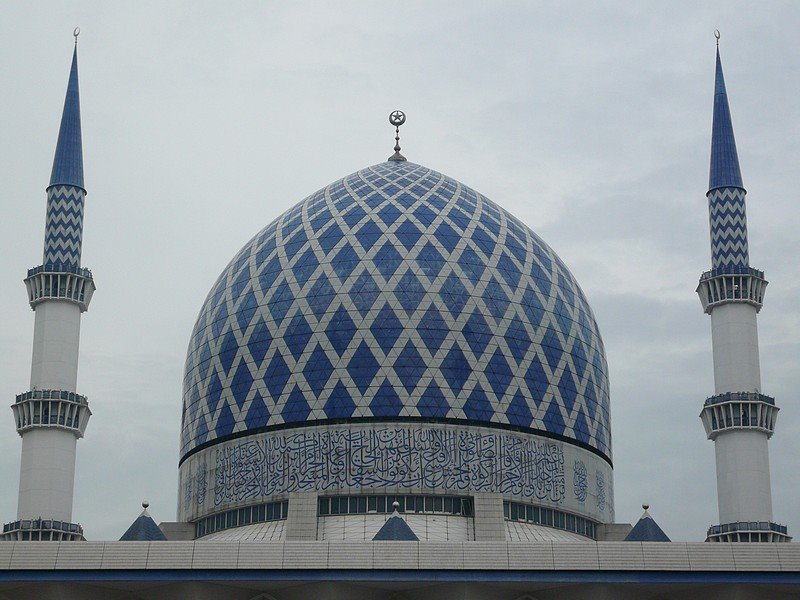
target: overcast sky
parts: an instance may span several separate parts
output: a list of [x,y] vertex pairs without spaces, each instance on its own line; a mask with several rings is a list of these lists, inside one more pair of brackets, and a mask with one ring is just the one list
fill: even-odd
[[[175,520],[182,372],[189,335],[206,293],[235,252],[262,227],[321,186],[389,156],[394,142],[386,114],[398,107],[408,114],[401,141],[405,157],[465,182],[512,212],[543,237],[570,267],[592,304],[606,345],[610,370],[617,521],[636,522],[643,502],[673,540],[702,540],[717,515],[713,443],[707,441],[698,415],[704,399],[713,393],[710,326],[694,291],[699,274],[710,266],[706,201],[714,67],[714,28],[722,31],[721,49],[748,204],[751,261],[771,281],[759,321],[763,388],[782,408],[770,447],[774,517],[800,537],[800,487],[796,476],[800,425],[800,299],[798,165],[800,161],[800,4],[788,2],[584,3],[248,2],[0,3],[0,178],[4,193],[0,237],[0,406],[28,389],[33,321],[22,282],[27,268],[41,264],[45,199],[68,75],[73,27],[80,24],[79,60],[86,188],[83,265],[92,269],[98,289],[83,320],[78,391],[88,396],[94,415],[78,448],[74,516],[90,539],[117,539],[135,518],[145,497],[156,521]],[[0,408],[0,522],[16,515],[20,444],[9,408]]]

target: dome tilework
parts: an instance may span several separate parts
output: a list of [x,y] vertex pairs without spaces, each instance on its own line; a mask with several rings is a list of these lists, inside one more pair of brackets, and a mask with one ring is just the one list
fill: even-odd
[[602,341],[584,294],[557,255],[523,223],[474,190],[437,172],[409,162],[386,162],[361,170],[318,191],[271,223],[246,244],[221,274],[202,307],[190,341],[185,370],[181,455],[185,456],[199,446],[238,433],[274,427],[348,419],[446,419],[519,428],[578,441],[611,459],[607,368]]

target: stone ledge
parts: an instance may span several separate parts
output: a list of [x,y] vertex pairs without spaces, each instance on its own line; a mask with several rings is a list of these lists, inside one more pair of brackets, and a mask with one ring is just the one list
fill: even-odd
[[0,542],[0,571],[52,570],[162,570],[311,569],[362,570],[563,571],[753,572],[800,572],[800,544],[763,544],[600,542],[595,543],[535,542],[389,542],[357,541],[215,542],[188,541],[184,542]]

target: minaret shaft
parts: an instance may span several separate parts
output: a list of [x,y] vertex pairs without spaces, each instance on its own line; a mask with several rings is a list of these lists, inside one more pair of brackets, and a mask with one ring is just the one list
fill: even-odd
[[80,326],[80,308],[77,304],[66,301],[50,301],[38,304],[35,309],[35,317],[30,389],[50,389],[76,391],[77,381]]
[[[77,438],[73,432],[59,429],[41,428],[27,431],[23,433],[17,519],[34,519],[40,516],[67,522],[71,522],[74,487],[74,478]],[[76,392],[77,379],[81,310],[75,302],[50,300],[36,305],[30,386],[30,390],[54,390]]]
[[743,303],[729,303],[715,307],[711,313],[715,393],[720,394],[728,392],[760,392],[761,386],[756,308],[751,305]]
[[70,523],[72,519],[73,496],[77,438],[72,432],[63,430],[33,429],[23,434],[17,518],[22,519],[46,518]]
[[760,431],[739,430],[727,432],[719,435],[715,441],[719,522],[725,524],[744,522],[771,522],[773,518],[768,448],[768,436]]

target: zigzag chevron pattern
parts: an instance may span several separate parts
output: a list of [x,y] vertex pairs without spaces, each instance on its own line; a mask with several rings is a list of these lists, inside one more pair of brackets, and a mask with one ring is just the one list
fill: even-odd
[[717,188],[708,193],[709,202],[712,264],[713,268],[729,266],[747,266],[749,262],[745,205],[745,192],[740,188]]
[[48,197],[44,252],[44,264],[61,264],[72,267],[80,267],[83,213],[85,192],[80,188],[72,186],[53,186],[48,191]]

